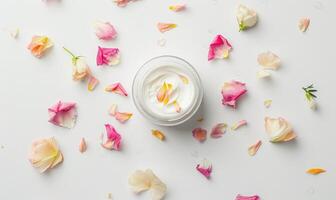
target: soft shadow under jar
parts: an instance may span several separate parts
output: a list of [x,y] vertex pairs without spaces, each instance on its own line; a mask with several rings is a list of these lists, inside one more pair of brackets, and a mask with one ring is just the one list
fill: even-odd
[[134,77],[132,89],[133,95],[133,100],[137,108],[142,115],[155,124],[167,126],[172,126],[180,124],[186,121],[196,113],[201,104],[203,97],[203,89],[199,75],[193,67],[186,61],[178,57],[165,55],[150,59],[141,67]]

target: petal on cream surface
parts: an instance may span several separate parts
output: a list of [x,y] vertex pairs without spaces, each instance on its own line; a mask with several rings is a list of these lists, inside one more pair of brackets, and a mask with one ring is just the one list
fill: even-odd
[[49,118],[49,122],[54,124],[55,125],[67,128],[73,128],[75,124],[77,116],[76,105],[75,103],[69,102],[65,102],[59,101],[59,102],[49,108],[48,107]]
[[262,144],[262,142],[260,139],[258,142],[252,145],[248,148],[248,153],[250,156],[254,156],[257,152]]
[[181,108],[178,102],[175,100],[173,103],[174,107],[176,112],[179,113],[181,112]]
[[213,138],[217,138],[222,137],[222,136],[225,132],[227,127],[227,124],[225,123],[219,123],[215,125],[212,129],[210,136]]
[[172,29],[176,28],[177,26],[176,24],[170,23],[158,23],[157,26],[158,30],[162,33],[163,33]]
[[259,64],[263,67],[263,69],[277,70],[280,66],[280,64],[281,62],[279,57],[275,54],[269,51],[259,54],[257,60]]
[[204,159],[200,165],[199,163],[196,167],[197,171],[198,171],[204,176],[208,179],[210,178],[212,171],[212,166],[210,162],[208,160]]
[[170,96],[172,92],[172,88],[173,88],[172,84],[164,82],[162,86],[158,92],[156,96],[158,101],[159,102],[165,104],[163,105],[167,105],[170,99]]
[[204,129],[200,128],[196,128],[192,130],[192,134],[195,139],[200,142],[204,142],[206,139],[207,131]]

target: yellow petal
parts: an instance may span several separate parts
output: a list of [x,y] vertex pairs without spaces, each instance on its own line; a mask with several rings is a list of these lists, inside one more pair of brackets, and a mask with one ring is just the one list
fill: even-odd
[[306,172],[309,174],[315,175],[326,172],[327,171],[321,168],[310,168],[312,169],[308,169]]
[[161,140],[161,141],[165,140],[165,136],[161,131],[153,129],[152,131],[152,135]]
[[184,84],[188,84],[189,83],[189,79],[185,76],[183,75],[179,75],[180,78]]
[[264,105],[267,109],[268,108],[271,106],[272,102],[272,100],[270,99],[268,99],[264,101]]

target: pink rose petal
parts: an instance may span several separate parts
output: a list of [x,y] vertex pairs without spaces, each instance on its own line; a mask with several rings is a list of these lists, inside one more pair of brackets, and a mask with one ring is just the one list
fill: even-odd
[[[105,124],[106,131],[107,135],[107,139],[106,141],[102,141],[101,146],[109,150],[115,150],[119,151],[121,148],[121,135],[117,132],[113,126],[109,124]],[[103,136],[102,135],[102,140],[104,140]]]
[[231,127],[232,130],[236,130],[241,127],[247,125],[247,121],[245,120],[241,120],[237,122]]
[[250,196],[243,196],[239,194],[238,194],[235,200],[260,200],[260,197],[258,195]]
[[109,92],[113,92],[120,95],[124,96],[128,96],[127,92],[126,91],[122,85],[122,84],[118,82],[116,83],[115,83],[106,87],[105,90],[105,91]]
[[206,139],[207,131],[204,129],[200,128],[196,128],[192,130],[192,134],[194,138],[200,142],[204,142]]
[[48,107],[49,118],[49,122],[54,124],[55,125],[67,128],[73,128],[75,124],[77,115],[76,107],[76,103],[71,103],[73,102],[67,103],[69,102],[63,102],[59,101],[59,102],[49,108]]
[[230,44],[226,38],[221,35],[217,35],[210,45],[208,55],[208,61],[212,60],[216,58],[223,59],[223,58],[227,58],[229,57],[229,53],[232,48],[231,44]]
[[99,21],[95,23],[96,35],[100,40],[108,40],[115,39],[117,37],[117,33],[113,26],[113,25],[108,22],[99,22]]
[[120,60],[119,49],[117,48],[103,48],[98,46],[98,51],[97,55],[96,60],[98,66],[103,65],[110,65],[110,66],[119,64]]
[[225,123],[219,123],[215,125],[212,129],[210,136],[213,138],[218,138],[223,137],[221,136],[225,133],[227,126],[227,124]]
[[299,24],[298,26],[300,31],[302,32],[306,32],[306,31],[308,28],[310,24],[310,19],[308,18],[303,18],[299,20]]
[[240,96],[241,96],[247,92],[247,90],[245,86],[245,83],[242,83],[238,81],[232,81],[230,82],[226,82],[222,88],[222,90],[221,92],[223,97],[222,102],[223,105],[233,106],[231,107],[236,108],[236,103]]
[[202,164],[198,164],[196,167],[197,170],[208,179],[210,178],[212,171],[212,166],[207,160],[203,160],[203,163]]

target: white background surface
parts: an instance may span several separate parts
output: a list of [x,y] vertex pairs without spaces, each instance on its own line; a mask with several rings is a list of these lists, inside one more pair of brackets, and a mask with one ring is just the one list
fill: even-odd
[[[192,0],[186,1],[140,0],[121,9],[108,0],[68,0],[48,5],[38,0],[2,0],[0,7],[0,29],[20,27],[21,31],[19,38],[15,41],[4,31],[0,32],[0,109],[0,144],[4,146],[0,151],[0,199],[26,199],[43,200],[76,199],[87,200],[107,198],[107,193],[111,192],[115,200],[138,199],[150,199],[149,193],[136,196],[130,191],[127,181],[128,175],[136,169],[151,168],[168,186],[167,200],[195,199],[222,199],[233,200],[238,193],[248,195],[259,194],[263,200],[321,200],[333,198],[336,177],[335,148],[335,70],[334,62],[336,29],[334,25],[336,2],[332,0],[248,0],[244,1],[222,0]],[[163,54],[172,54],[186,59],[197,68],[205,88],[204,105],[197,116],[203,116],[205,121],[198,125],[195,119],[183,126],[166,128],[152,125],[137,112],[130,96],[126,98],[102,91],[106,85],[119,80],[130,93],[132,79],[139,66],[151,57]],[[47,173],[41,175],[28,163],[27,156],[33,139],[52,136],[56,138],[65,157],[63,164]],[[93,71],[102,82],[93,93],[87,92],[86,85],[71,81],[71,58],[61,49],[64,45],[77,54],[85,56]],[[264,116],[283,116],[291,122],[298,136],[295,142],[280,144],[269,144],[263,125]],[[57,127],[47,122],[47,108],[59,100],[77,102],[79,115],[76,127],[71,130]],[[245,118],[249,124],[235,132],[230,131],[220,139],[209,139],[202,145],[192,138],[191,131],[196,125],[209,129],[218,122],[232,123]],[[222,106],[220,90],[223,83],[233,79],[247,83],[248,94],[241,99],[237,110]],[[259,52],[271,50],[280,56],[283,62],[280,70],[273,73],[271,81],[257,80],[255,74],[259,68],[256,59]],[[207,62],[208,45],[218,32],[229,39],[234,48],[230,60]],[[257,10],[260,20],[256,27],[248,31],[239,33],[235,18],[235,10],[240,2]],[[123,136],[123,151],[111,152],[99,147],[99,136],[104,130],[104,123],[112,123]],[[120,48],[123,62],[117,67],[98,68],[95,64],[97,45]],[[26,48],[32,36],[42,34],[52,37],[55,45],[43,59],[35,59]],[[95,37],[92,23],[96,20],[110,21],[119,33],[118,39],[110,42],[101,42]],[[312,83],[318,90],[319,111],[313,112],[307,107],[301,87]],[[120,110],[134,112],[134,117],[123,126],[106,114],[111,103],[118,103]],[[205,157],[213,163],[212,179],[208,181],[193,168]],[[156,22],[171,22],[179,24],[177,28],[163,34],[156,29]],[[301,33],[297,27],[298,19],[306,16],[311,18],[311,25],[307,33]],[[247,147],[260,139],[264,142],[255,158],[247,155]],[[187,2],[187,12],[175,13],[168,10],[169,4]],[[152,128],[158,128],[166,133],[167,141],[162,142],[151,136]],[[315,176],[304,173],[310,167],[324,167],[328,173]],[[78,153],[78,144],[81,137],[86,137],[89,146],[85,154]],[[267,98],[274,99],[271,108],[265,109],[262,102]],[[156,41],[163,37],[167,40],[166,47],[159,47]]]

